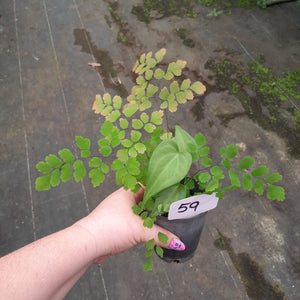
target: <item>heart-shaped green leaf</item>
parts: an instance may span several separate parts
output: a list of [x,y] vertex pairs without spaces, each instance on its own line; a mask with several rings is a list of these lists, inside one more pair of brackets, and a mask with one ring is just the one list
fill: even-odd
[[176,142],[170,139],[166,139],[157,147],[153,153],[149,163],[144,200],[145,203],[155,195],[162,190],[179,182],[186,176],[190,168],[192,161],[192,156],[187,152],[180,152],[179,148]]

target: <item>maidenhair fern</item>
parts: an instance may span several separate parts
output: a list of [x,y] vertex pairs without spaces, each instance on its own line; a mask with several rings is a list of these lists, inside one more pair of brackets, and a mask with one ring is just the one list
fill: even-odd
[[[165,68],[160,63],[167,51],[163,48],[154,54],[151,52],[141,55],[133,67],[133,71],[136,75],[136,84],[132,88],[131,93],[125,100],[118,96],[112,96],[108,93],[97,95],[92,108],[96,114],[101,114],[105,119],[100,129],[101,137],[97,143],[99,155],[91,158],[91,140],[78,136],[74,139],[79,150],[75,156],[69,149],[64,149],[58,152],[58,156],[51,154],[45,157],[44,161],[38,163],[35,168],[44,175],[37,178],[35,184],[38,191],[47,190],[73,178],[78,182],[88,175],[93,186],[97,187],[105,180],[105,176],[111,170],[115,172],[117,184],[136,193],[140,188],[140,183],[146,186],[143,200],[132,208],[144,221],[144,226],[152,228],[157,216],[168,213],[170,205],[175,201],[188,197],[195,184],[206,194],[215,193],[221,199],[226,191],[233,190],[240,187],[248,191],[253,191],[259,195],[266,193],[267,199],[284,201],[284,188],[273,184],[281,180],[282,176],[277,173],[269,173],[269,169],[265,165],[254,167],[255,160],[248,156],[241,159],[233,164],[233,159],[237,159],[238,146],[232,145],[220,148],[220,158],[214,163],[210,157],[210,149],[206,144],[205,136],[200,132],[193,137],[180,127],[175,125],[175,136],[161,128],[165,111],[175,112],[179,106],[193,99],[195,95],[202,95],[206,90],[204,85],[199,81],[193,82],[189,79],[179,81],[175,79],[180,75],[187,62],[180,60],[169,63]],[[154,239],[146,244],[146,255],[148,259],[144,265],[144,271],[152,269],[152,255],[154,251]],[[205,171],[199,172],[193,176],[194,181],[186,179],[192,163],[198,161]],[[150,110],[154,98],[159,102],[159,110]],[[167,236],[159,232],[158,238],[163,244],[167,244]],[[109,165],[105,163],[105,158],[115,154],[113,162]],[[157,246],[156,251],[158,255],[163,256],[163,250]]]
[[[92,108],[96,114],[101,114],[106,120],[101,127],[100,131],[103,137],[98,140],[99,152],[103,158],[110,156],[114,148],[118,147],[116,154],[116,159],[110,167],[94,157],[90,158],[90,149],[91,143],[89,139],[77,136],[76,144],[80,151],[81,160],[77,160],[70,150],[64,149],[58,153],[60,158],[54,155],[47,156],[44,162],[37,163],[37,170],[46,175],[37,178],[35,188],[39,191],[48,189],[73,178],[78,182],[88,174],[94,187],[99,186],[105,179],[105,175],[111,169],[116,172],[116,179],[117,183],[135,191],[139,188],[138,181],[143,182],[144,173],[143,169],[155,147],[162,139],[167,137],[166,132],[163,132],[160,126],[163,122],[164,112],[167,109],[172,112],[176,111],[178,106],[194,98],[194,94],[202,95],[205,91],[204,85],[199,81],[192,83],[190,79],[183,80],[181,84],[175,78],[181,75],[186,62],[181,60],[171,63],[164,69],[158,66],[167,52],[164,48],[154,54],[151,52],[141,55],[134,65],[133,72],[137,74],[136,83],[125,102],[120,96],[112,96],[107,92],[103,96],[97,94]],[[151,100],[155,97],[161,99],[160,110],[146,113],[152,106]],[[148,141],[141,136],[146,133],[151,134],[151,141]],[[163,79],[167,84],[161,89],[158,84]]]

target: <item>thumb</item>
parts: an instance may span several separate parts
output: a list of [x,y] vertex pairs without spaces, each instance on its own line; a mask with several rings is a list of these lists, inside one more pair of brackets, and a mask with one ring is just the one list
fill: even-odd
[[[151,229],[145,228],[146,230],[144,237],[145,238],[144,242],[146,242],[149,240],[153,239],[155,240],[155,244],[161,247],[178,251],[182,251],[186,250],[186,245],[181,241],[179,237],[167,230],[155,224],[154,224],[152,228]],[[159,239],[159,233],[166,235],[168,239],[167,244],[165,244],[161,241]]]

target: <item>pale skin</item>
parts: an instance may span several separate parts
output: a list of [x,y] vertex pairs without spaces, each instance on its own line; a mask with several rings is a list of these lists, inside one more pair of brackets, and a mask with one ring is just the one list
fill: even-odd
[[[92,263],[100,264],[113,255],[132,247],[137,244],[154,238],[157,245],[169,248],[173,239],[179,239],[175,235],[155,225],[150,229],[144,227],[142,219],[133,213],[131,207],[142,200],[143,194],[142,188],[136,195],[121,188],[113,193],[101,202],[96,209],[87,216],[69,227],[56,233],[49,235],[5,256],[0,259],[0,294],[3,299],[31,299],[63,299],[75,283]],[[168,235],[168,246],[159,243],[157,236],[159,231]]]

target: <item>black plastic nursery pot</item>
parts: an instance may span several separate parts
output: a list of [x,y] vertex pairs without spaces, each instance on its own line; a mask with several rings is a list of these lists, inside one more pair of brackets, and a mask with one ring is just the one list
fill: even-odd
[[158,216],[155,223],[160,226],[168,230],[178,236],[182,242],[186,245],[186,250],[182,251],[178,251],[169,249],[164,249],[163,256],[162,260],[169,262],[174,262],[181,263],[185,262],[189,260],[193,257],[198,245],[204,225],[205,218],[206,212],[196,216],[192,218],[186,219],[182,219],[170,220],[166,217]]

